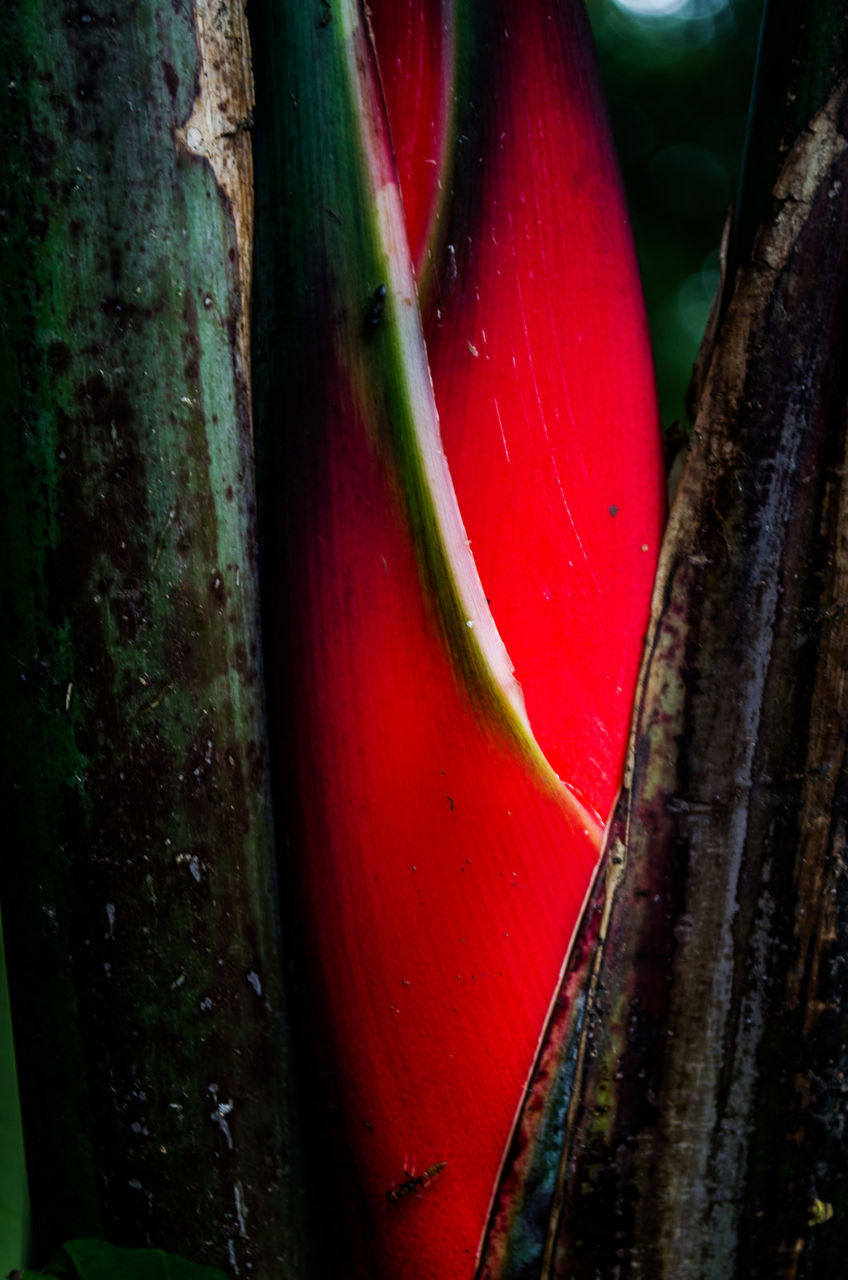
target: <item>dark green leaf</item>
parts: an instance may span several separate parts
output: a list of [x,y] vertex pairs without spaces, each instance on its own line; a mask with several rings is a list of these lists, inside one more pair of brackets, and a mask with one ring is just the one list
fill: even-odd
[[64,1280],[226,1280],[223,1272],[156,1249],[135,1249],[120,1247],[98,1239],[78,1239],[66,1243],[42,1272],[22,1271],[20,1280],[42,1280],[46,1276]]

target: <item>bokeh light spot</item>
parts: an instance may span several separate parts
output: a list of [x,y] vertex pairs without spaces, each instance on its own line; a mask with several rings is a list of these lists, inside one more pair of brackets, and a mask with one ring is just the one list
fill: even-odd
[[688,6],[688,0],[614,0],[617,6],[626,12],[639,16],[649,16],[664,17],[678,14]]
[[657,19],[671,19],[676,22],[699,21],[713,17],[728,6],[729,0],[613,0],[613,4],[621,11],[636,18]]

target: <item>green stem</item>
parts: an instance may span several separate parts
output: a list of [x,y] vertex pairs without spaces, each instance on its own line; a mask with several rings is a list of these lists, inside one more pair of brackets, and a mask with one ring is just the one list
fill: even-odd
[[140,0],[118,14],[106,1],[20,0],[0,13],[3,95],[0,124],[5,143],[0,317],[2,625],[3,908],[38,1258],[69,1236],[104,1233],[120,1243],[157,1246],[267,1279],[298,1273],[297,1176],[293,1158],[258,637],[251,423],[245,348],[250,231],[248,49],[240,3],[192,9]]

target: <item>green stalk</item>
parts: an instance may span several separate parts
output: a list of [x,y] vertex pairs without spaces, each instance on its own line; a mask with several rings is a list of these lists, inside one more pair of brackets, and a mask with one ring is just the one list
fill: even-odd
[[5,142],[0,323],[2,590],[2,901],[38,1259],[69,1236],[104,1234],[126,1245],[150,1244],[263,1278],[298,1274],[299,1243],[269,809],[258,628],[247,330],[251,226],[248,44],[240,3],[166,7],[144,0],[119,13],[105,1],[21,0],[0,13],[4,93],[0,123]]

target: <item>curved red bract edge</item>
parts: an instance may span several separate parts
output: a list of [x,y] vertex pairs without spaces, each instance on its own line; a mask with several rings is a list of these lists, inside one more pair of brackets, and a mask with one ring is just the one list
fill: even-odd
[[[299,638],[294,738],[298,743],[294,792],[306,799],[300,821],[300,877],[321,1008],[329,1011],[333,1061],[374,1244],[373,1275],[392,1280],[443,1280],[470,1276],[499,1163],[597,850],[595,833],[587,833],[557,784],[528,767],[527,759],[494,723],[489,726],[462,687],[422,593],[415,550],[393,493],[391,473],[370,450],[367,416],[350,403],[327,457],[327,501],[311,502],[305,547],[319,567],[288,602]],[[385,1194],[405,1177],[443,1160],[447,1168],[421,1193],[388,1205]]]
[[376,45],[387,113],[390,122],[401,122],[391,137],[403,200],[412,260],[419,269],[425,258],[440,198],[451,108],[454,0],[378,0],[368,6]]
[[[373,1274],[389,1280],[470,1279],[495,1179],[598,850],[568,805],[461,687],[428,603],[391,468],[374,452],[368,401],[337,368],[339,418],[289,571],[297,587],[284,622],[296,649],[294,792],[301,796],[301,886],[321,1003],[331,1027],[334,1063],[374,1244]],[[517,669],[535,733],[557,773],[599,813],[606,815],[618,785],[663,516],[663,485],[650,356],[629,230],[599,100],[588,30],[573,4],[528,6],[509,0],[507,33],[493,51],[498,146],[483,165],[479,231],[453,278],[448,257],[436,262],[424,320],[444,443],[472,549],[498,626]],[[440,194],[430,180],[445,96],[427,51],[442,45],[441,6],[379,2],[373,20],[412,243],[427,235]],[[406,1175],[444,1160],[446,1170],[421,1193],[388,1205],[384,1195]]]
[[[493,614],[522,686],[533,731],[554,770],[604,819],[617,791],[665,512],[665,487],[649,339],[632,241],[583,6],[508,2],[500,4],[490,62],[491,136],[498,144],[473,173],[454,175],[454,184],[482,184],[480,222],[470,247],[443,245],[424,311],[426,339],[445,449],[465,526]],[[428,75],[420,102],[411,88],[418,68],[403,61],[421,53],[399,38],[402,13],[428,12],[420,44],[439,43],[441,6],[375,4],[373,17],[404,196],[413,207],[432,170],[422,149],[410,142],[422,133],[416,117],[438,96]],[[449,219],[449,193],[439,217]]]

